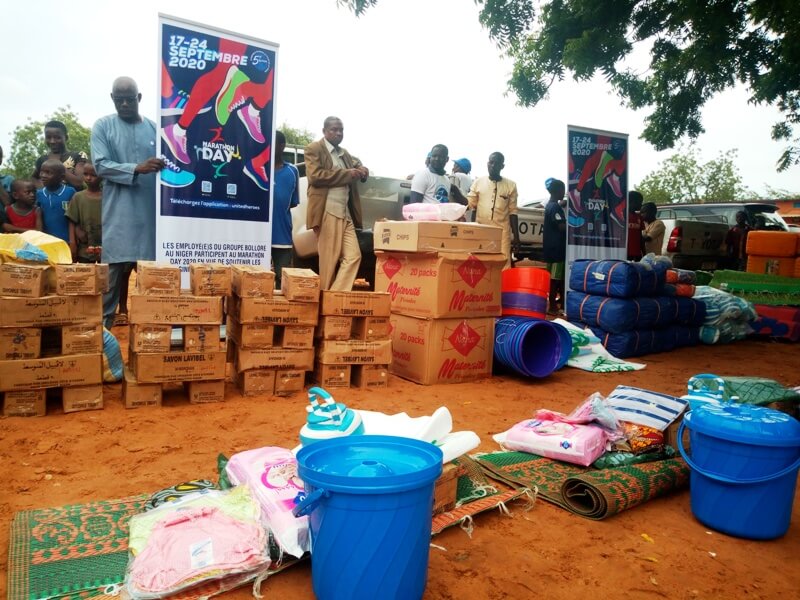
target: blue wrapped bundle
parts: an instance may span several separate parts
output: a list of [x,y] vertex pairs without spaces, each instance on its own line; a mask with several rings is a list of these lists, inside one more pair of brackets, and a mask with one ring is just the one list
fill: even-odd
[[673,298],[663,297],[643,297],[628,299],[601,296],[572,291],[567,294],[567,316],[570,321],[581,322],[593,327],[598,327],[609,333],[619,333],[636,329],[648,329],[667,326],[673,322],[677,314],[677,304]]
[[704,323],[706,316],[706,306],[705,302],[693,299],[694,298],[675,297],[674,300],[676,302],[677,312],[674,322],[677,324],[693,326],[699,326]]
[[611,333],[598,328],[591,329],[601,341],[604,347],[614,356],[618,358],[626,358],[661,352],[671,351],[677,346],[679,341],[688,343],[696,335],[686,330],[691,328],[679,327],[680,333],[676,331],[675,326],[662,329],[640,329],[618,333]]
[[665,269],[657,269],[647,264],[613,260],[594,261],[590,260],[577,260],[572,264],[570,274],[570,290],[591,294],[621,298],[633,298],[639,296],[654,296],[661,293],[665,280]]

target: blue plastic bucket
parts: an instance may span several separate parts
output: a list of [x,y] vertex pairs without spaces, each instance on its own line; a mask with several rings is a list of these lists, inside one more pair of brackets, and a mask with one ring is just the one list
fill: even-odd
[[[785,413],[762,407],[729,403],[720,405],[708,403],[693,408],[684,418],[677,436],[679,451],[691,468],[690,483],[692,512],[699,521],[711,528],[734,536],[751,539],[773,539],[784,535],[789,527],[800,460],[800,422]],[[690,431],[691,458],[687,455],[682,442],[683,431],[686,426]]]
[[496,320],[494,354],[501,364],[523,375],[540,378],[547,376],[562,366],[562,340],[559,330],[565,328],[545,320],[520,317],[503,317]]
[[426,586],[435,481],[442,472],[442,451],[430,443],[400,437],[364,435],[319,441],[300,450],[297,455],[299,476],[304,482],[307,495],[294,510],[296,516],[308,515],[312,550],[312,583],[316,598],[343,600],[372,598],[383,599],[421,599]]

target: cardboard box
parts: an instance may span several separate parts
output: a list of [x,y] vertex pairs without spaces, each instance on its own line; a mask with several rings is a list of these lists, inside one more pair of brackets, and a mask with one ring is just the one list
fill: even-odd
[[275,325],[316,325],[318,321],[319,304],[310,303],[292,303],[282,296],[266,297],[252,297],[240,298],[236,296],[228,297],[229,314],[233,315],[240,323],[267,323]]
[[232,273],[232,290],[235,295],[242,298],[249,297],[272,297],[274,290],[274,282],[275,276],[274,272],[268,270],[263,267],[256,266],[234,265],[231,267]]
[[237,371],[245,371],[251,369],[269,368],[291,370],[312,370],[314,361],[314,349],[275,348],[253,349],[236,347],[236,353],[234,363]]
[[279,327],[277,334],[277,341],[279,346],[285,348],[313,348],[314,344],[314,326],[307,325],[303,326],[293,326],[287,326]]
[[350,387],[351,375],[351,365],[347,364],[323,364],[316,361],[312,376],[313,380],[318,384],[324,388],[346,388]]
[[100,324],[80,324],[78,325],[70,325],[61,327],[61,354],[65,355],[103,353],[103,326]]
[[36,298],[43,296],[47,293],[47,273],[50,268],[49,265],[40,265],[8,262],[0,264],[0,296]]
[[126,367],[124,370],[124,376],[122,384],[122,397],[126,408],[136,408],[148,406],[156,406],[160,407],[162,404],[162,385],[158,383],[142,383],[138,382],[132,372]]
[[225,380],[217,380],[215,381],[191,381],[184,384],[189,400],[191,404],[197,404],[223,402],[225,401]]
[[286,268],[282,269],[281,287],[284,298],[291,302],[319,303],[320,291],[320,283],[319,276],[313,271],[309,269]]
[[352,338],[358,340],[371,341],[385,339],[390,339],[391,331],[390,317],[364,317],[354,319],[352,334]]
[[41,328],[20,327],[18,328],[6,328],[0,329],[0,360],[13,360],[38,358],[41,354]]
[[170,351],[172,326],[168,324],[132,324],[129,330],[129,347],[132,352],[146,352],[153,353]]
[[390,372],[415,382],[427,385],[438,383],[455,383],[480,379],[491,376],[492,368],[495,318],[448,319],[430,320],[394,314],[391,318],[392,326],[392,358]]
[[501,315],[501,275],[505,260],[504,255],[493,254],[441,253],[437,254],[381,253],[377,255],[375,289],[391,293],[391,311],[396,313],[427,318],[484,317]]
[[183,328],[183,343],[185,352],[203,352],[216,351],[220,350],[220,344],[221,340],[220,331],[220,325],[185,325]]
[[180,267],[164,263],[160,263],[153,261],[138,261],[136,269],[137,273],[136,280],[136,292],[141,295],[150,296],[177,296],[181,294],[181,274]]
[[58,295],[91,295],[104,293],[108,286],[108,265],[102,265],[77,263],[75,264],[58,264],[54,266],[56,283],[55,290]]
[[179,296],[172,296],[168,297],[133,294],[129,296],[130,303],[129,320],[132,324],[172,324],[176,325],[193,324],[215,324],[219,325],[223,323],[222,297],[196,296],[184,292]]
[[68,413],[89,410],[97,410],[103,408],[103,383],[95,385],[71,387],[65,387],[62,392],[62,403],[64,413]]
[[390,313],[391,298],[389,293],[360,291],[322,291],[321,314],[357,317],[376,316],[383,316],[388,317]]
[[265,395],[271,395],[274,393],[276,372],[274,369],[253,369],[237,373],[236,379],[237,387],[242,395],[246,396]]
[[275,326],[267,323],[251,323],[241,324],[234,316],[228,316],[226,332],[229,339],[234,341],[240,348],[269,348],[274,346],[274,334]]
[[190,286],[193,295],[200,296],[229,296],[232,292],[232,276],[230,267],[219,263],[193,263],[189,265],[190,277]]
[[0,391],[22,390],[36,388],[63,387],[98,384],[102,383],[102,354],[85,354],[34,359],[0,361]]
[[323,364],[386,364],[391,362],[392,352],[391,340],[366,341],[354,340],[322,340],[318,348],[318,361]]
[[457,497],[458,478],[462,475],[466,473],[466,468],[450,462],[444,465],[441,476],[435,481],[434,490],[434,499],[433,514],[436,515],[451,510],[456,507]]
[[220,350],[201,353],[177,352],[155,353],[136,353],[131,355],[130,360],[131,368],[137,380],[142,383],[153,383],[176,382],[203,380],[217,380],[225,378],[226,354],[225,350]]
[[450,251],[480,253],[501,253],[502,229],[496,226],[465,222],[379,221],[373,224],[374,250],[410,252],[427,252]]
[[354,318],[350,317],[325,315],[319,318],[319,323],[315,330],[315,337],[327,340],[347,340],[351,338]]
[[278,369],[276,373],[274,395],[279,396],[289,396],[304,390],[305,383],[305,370],[286,370]]
[[23,389],[25,390],[7,391],[3,394],[4,398],[3,411],[4,416],[46,416],[46,389]]
[[102,323],[102,295],[84,296],[61,296],[51,295],[38,298],[20,298],[0,297],[0,327],[38,327],[57,326],[84,323]]
[[352,386],[361,389],[376,389],[388,387],[389,365],[384,364],[380,365],[352,365]]
[[[680,425],[687,411],[684,411],[674,422],[670,424],[664,432],[664,443],[678,450],[678,436],[677,436]],[[683,444],[685,449],[690,450],[691,448],[690,438],[688,429],[685,429],[683,437]]]

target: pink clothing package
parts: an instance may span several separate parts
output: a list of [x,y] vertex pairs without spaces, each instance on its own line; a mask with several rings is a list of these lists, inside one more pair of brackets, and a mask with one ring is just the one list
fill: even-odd
[[605,452],[608,433],[598,425],[578,424],[539,419],[530,419],[518,423],[506,432],[497,435],[493,438],[506,449],[531,453],[550,458],[584,466],[589,466]]
[[297,460],[288,449],[277,447],[264,447],[235,454],[226,465],[226,472],[231,482],[235,485],[248,484],[260,505],[267,525],[284,551],[293,556],[300,557],[310,549],[307,517],[296,517],[291,513],[300,495],[304,493],[304,485],[297,475]]

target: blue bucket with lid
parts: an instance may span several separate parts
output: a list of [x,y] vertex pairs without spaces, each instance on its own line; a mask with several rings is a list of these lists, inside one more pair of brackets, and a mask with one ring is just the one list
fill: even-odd
[[300,450],[297,455],[298,475],[305,482],[306,497],[293,509],[296,516],[308,515],[312,550],[312,583],[316,598],[342,600],[372,598],[413,600],[422,598],[426,585],[435,480],[441,475],[443,454],[439,448],[427,442],[392,436],[360,435],[319,441]]
[[[698,520],[712,529],[738,537],[753,539],[773,539],[784,535],[789,528],[800,460],[800,422],[785,413],[763,407],[730,403],[721,404],[708,403],[695,406],[685,417],[678,432],[678,449],[691,468],[690,483],[692,512]],[[682,442],[683,428],[690,430],[691,456],[687,455]]]

